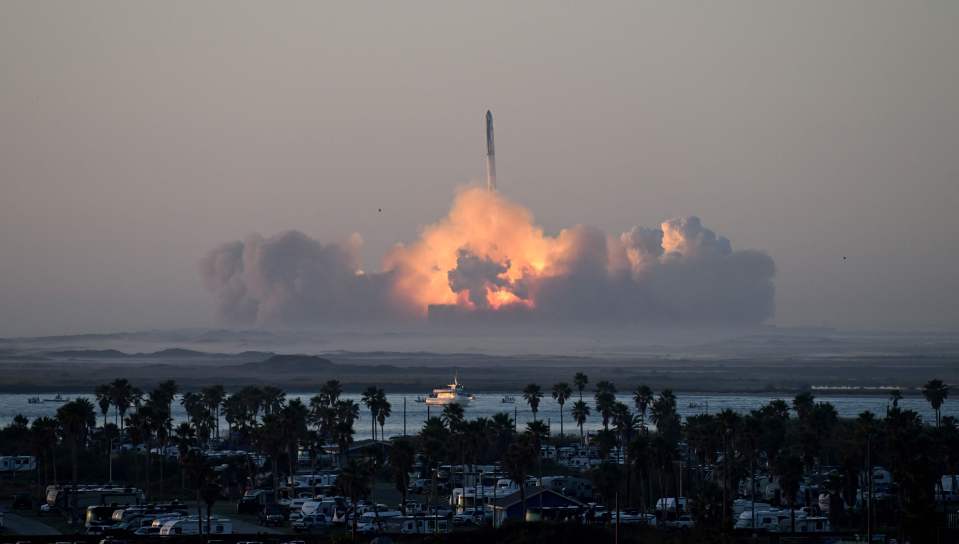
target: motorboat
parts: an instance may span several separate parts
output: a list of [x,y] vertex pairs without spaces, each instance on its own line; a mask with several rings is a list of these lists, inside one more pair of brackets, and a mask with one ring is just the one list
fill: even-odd
[[434,389],[425,400],[426,405],[440,405],[459,404],[464,405],[475,399],[475,396],[465,392],[463,385],[458,382],[458,377],[454,376],[453,382],[447,385],[447,387]]

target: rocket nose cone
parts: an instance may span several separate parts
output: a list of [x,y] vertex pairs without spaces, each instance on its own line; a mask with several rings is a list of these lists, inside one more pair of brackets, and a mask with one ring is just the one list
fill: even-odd
[[490,120],[492,119],[492,115],[491,110],[488,110],[486,114],[487,119]]

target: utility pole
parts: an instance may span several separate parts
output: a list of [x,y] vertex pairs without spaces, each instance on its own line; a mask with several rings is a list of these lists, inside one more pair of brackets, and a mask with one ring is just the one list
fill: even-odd
[[619,533],[621,522],[619,504],[618,498],[619,496],[618,491],[615,495],[616,522],[614,533],[614,544],[619,544]]
[[872,533],[873,529],[872,524],[872,509],[873,487],[873,474],[871,462],[871,436],[867,434],[866,451],[867,475],[868,494],[867,505],[867,543],[872,544]]

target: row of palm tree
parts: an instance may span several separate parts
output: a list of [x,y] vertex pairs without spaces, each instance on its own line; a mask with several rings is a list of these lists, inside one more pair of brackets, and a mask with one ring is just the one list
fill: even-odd
[[[915,531],[929,521],[922,512],[931,510],[939,474],[959,473],[959,429],[955,418],[940,415],[950,389],[939,380],[931,380],[922,391],[936,413],[935,427],[924,425],[918,413],[900,408],[901,393],[893,392],[884,419],[866,411],[854,420],[840,419],[834,407],[804,391],[788,402],[778,399],[743,415],[730,410],[679,418],[676,396],[667,389],[656,394],[647,386],[635,387],[630,404],[618,400],[616,384],[604,379],[593,386],[591,405],[584,399],[589,380],[580,372],[570,385],[560,382],[551,387],[552,397],[562,407],[579,392],[571,411],[583,437],[583,424],[594,410],[604,423],[592,441],[605,462],[591,472],[597,492],[608,502],[618,496],[622,504],[648,508],[655,497],[678,496],[680,474],[696,511],[711,523],[730,524],[729,504],[740,484],[766,472],[779,479],[785,505],[793,505],[805,474],[825,466],[842,467],[830,481],[830,492],[850,503],[858,496],[861,474],[878,464],[889,467],[898,483],[896,500],[903,526]],[[151,485],[151,449],[175,443],[184,459],[216,434],[217,413],[221,410],[230,427],[230,440],[253,446],[269,460],[276,490],[282,472],[293,473],[300,448],[308,448],[314,461],[325,444],[335,443],[342,454],[343,486],[354,480],[360,484],[351,493],[366,493],[361,472],[373,473],[384,461],[371,451],[366,465],[344,460],[351,447],[360,406],[342,398],[342,385],[335,380],[327,381],[308,403],[286,398],[284,391],[270,387],[245,387],[230,395],[212,390],[186,393],[180,397],[189,419],[172,429],[171,409],[178,387],[168,380],[144,395],[121,379],[104,386],[96,401],[107,399],[103,423],[97,430],[94,404],[83,398],[62,404],[54,418],[18,419],[2,431],[5,437],[22,436],[16,443],[31,444],[42,464],[56,472],[58,450],[69,452],[73,480],[79,479],[77,456],[94,446],[107,453],[122,431],[128,441],[143,447],[146,489]],[[523,482],[542,462],[539,449],[544,442],[564,443],[562,416],[559,438],[551,439],[547,425],[536,418],[544,391],[532,383],[523,390],[534,417],[520,433],[508,412],[468,420],[461,405],[447,405],[439,416],[427,419],[417,436],[395,440],[386,461],[396,488],[405,494],[417,453],[425,458],[424,478],[444,462],[468,465],[498,462],[514,481]],[[362,397],[384,439],[384,422],[390,411],[383,390],[370,388]],[[118,425],[107,418],[112,408]],[[718,509],[723,515],[707,516]]]
[[371,435],[373,440],[376,441],[376,425],[379,424],[381,432],[381,440],[385,439],[385,435],[384,430],[386,419],[391,416],[391,403],[387,400],[385,392],[382,388],[373,387],[369,387],[362,393],[362,401],[369,410],[371,417]]
[[[615,384],[606,379],[595,384],[594,405],[596,413],[602,417],[603,428],[608,431],[611,420],[615,417],[623,417],[625,404],[618,402],[616,398],[617,390]],[[580,430],[581,439],[585,439],[584,427],[592,412],[589,404],[583,400],[583,394],[589,382],[588,375],[579,371],[574,377],[573,382],[580,399],[573,403],[571,411],[573,418]],[[652,390],[646,385],[638,385],[633,394],[634,403],[639,420],[638,425],[640,429],[646,429],[646,419],[654,399]],[[551,395],[560,408],[560,437],[565,436],[564,424],[566,403],[574,394],[573,388],[566,382],[558,382],[552,386]],[[538,384],[530,383],[522,389],[522,396],[529,406],[533,416],[533,420],[536,421],[541,401],[544,396],[542,389]],[[657,407],[658,413],[652,416],[662,418],[662,410],[671,405],[675,409],[675,396],[666,389],[667,404]]]

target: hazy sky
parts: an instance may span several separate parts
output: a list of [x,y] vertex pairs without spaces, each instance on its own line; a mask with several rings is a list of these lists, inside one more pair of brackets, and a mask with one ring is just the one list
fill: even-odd
[[483,177],[484,110],[495,111],[499,189],[532,209],[548,232],[581,222],[613,232],[694,214],[740,249],[765,249],[777,262],[775,324],[907,328],[955,328],[959,321],[959,2],[935,2],[553,2],[46,2],[10,0],[0,4],[0,336],[213,325],[213,302],[201,286],[197,263],[212,246],[257,232],[267,236],[292,228],[331,242],[358,232],[364,237],[363,259],[371,270],[393,242],[413,240],[419,227],[445,214],[456,187]]

